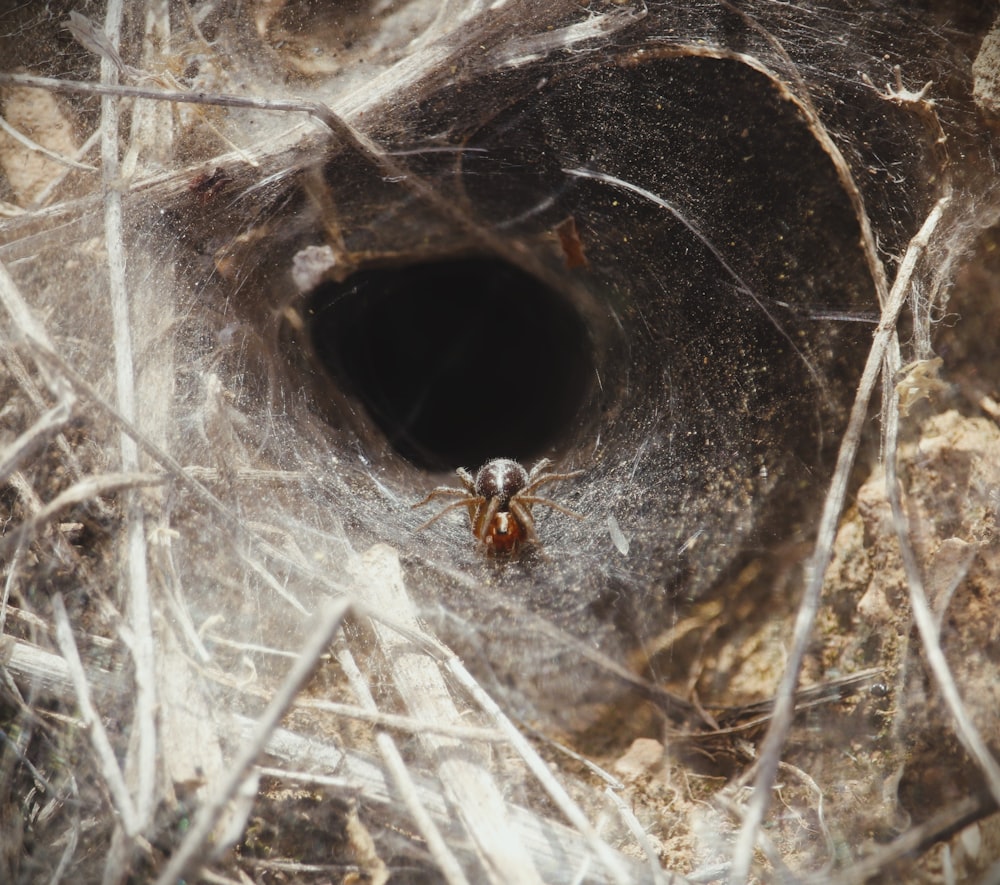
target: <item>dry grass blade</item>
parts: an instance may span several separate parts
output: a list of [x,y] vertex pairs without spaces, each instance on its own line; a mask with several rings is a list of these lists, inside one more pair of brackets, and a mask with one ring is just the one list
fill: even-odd
[[226,805],[238,792],[255,762],[265,749],[280,721],[313,671],[319,658],[325,653],[351,604],[349,600],[328,603],[317,616],[316,625],[296,661],[264,712],[254,725],[252,733],[230,765],[226,778],[217,785],[212,794],[200,807],[186,836],[156,880],[157,885],[171,885],[186,875],[200,859],[201,853]]
[[[142,508],[134,495],[126,494],[123,504],[127,517],[124,572],[136,685],[134,756],[130,752],[129,767],[136,776],[136,806],[141,828],[151,823],[156,804],[156,765],[158,736],[155,721],[157,700],[155,670],[155,645],[152,626],[152,606],[148,576],[145,519]],[[121,189],[114,186],[120,176],[119,145],[119,105],[116,99],[106,95],[101,102],[101,153],[102,177],[105,184],[104,231],[113,332],[116,398],[119,410],[131,422],[136,416],[136,377],[130,301],[126,277],[126,259]],[[124,0],[111,0],[106,8],[105,33],[109,46],[118,51],[124,8]],[[137,445],[127,434],[121,433],[119,438],[122,470],[128,473],[139,468]],[[112,87],[117,84],[118,69],[109,56],[103,55],[101,62],[101,82]],[[114,851],[109,857],[108,875],[117,878],[110,868],[118,861]]]
[[950,201],[950,195],[939,199],[908,246],[882,314],[858,388],[846,431],[842,438],[834,474],[824,504],[813,555],[810,561],[806,584],[794,627],[793,643],[776,700],[772,721],[760,750],[754,788],[735,846],[730,881],[734,885],[741,885],[749,878],[754,848],[763,819],[771,800],[771,791],[779,767],[782,750],[792,724],[795,692],[802,664],[813,635],[825,573],[831,560],[838,522],[842,513],[848,482],[861,440],[871,398],[883,367],[887,351],[895,337],[897,319],[910,294],[910,285],[918,262],[921,258]]
[[330,109],[321,103],[289,100],[256,98],[247,96],[200,92],[192,92],[123,85],[116,83],[91,83],[21,74],[0,73],[0,82],[52,91],[58,93],[70,93],[96,95],[112,99],[129,97],[171,103],[186,103],[224,107],[254,109],[285,113],[292,112],[305,113],[328,125],[331,120],[339,127]]
[[470,694],[479,706],[486,712],[497,727],[501,729],[526,765],[567,819],[587,841],[612,880],[618,882],[628,882],[630,874],[621,862],[621,858],[606,844],[560,782],[526,739],[518,730],[493,699],[479,685],[458,659],[452,655],[446,661],[447,668],[452,675]]
[[6,133],[28,149],[42,154],[57,163],[66,167],[91,172],[97,171],[96,167],[78,161],[70,157],[65,157],[38,144],[10,125],[4,117],[0,114],[0,129]]
[[136,809],[100,715],[92,701],[92,692],[75,641],[71,624],[61,597],[57,595],[53,600],[56,639],[75,690],[81,717],[85,727],[89,730],[91,739],[104,779],[113,798],[126,835],[132,837],[139,834],[139,821]]
[[0,480],[4,480],[23,462],[34,454],[65,426],[72,416],[73,399],[66,399],[44,413],[28,428],[6,446],[0,460]]
[[[376,734],[376,743],[393,781],[417,828],[423,837],[446,882],[450,885],[467,885],[468,880],[459,863],[421,799],[420,794],[401,754],[392,737],[383,732]],[[348,649],[344,647],[338,650],[337,656],[351,685],[352,690],[368,710],[377,711],[377,706],[365,680]]]
[[[353,718],[382,727],[416,733],[426,731],[457,739],[490,743],[500,742],[505,738],[500,732],[492,729],[472,726],[456,726],[435,722],[420,721],[412,717],[382,712],[373,705],[369,705],[362,695],[363,708],[347,704],[318,700],[304,700],[296,704],[297,709],[322,711],[338,717]],[[353,683],[351,689],[356,691],[359,684]]]
[[[69,703],[74,700],[75,681],[67,658],[53,654],[29,643],[17,640],[9,636],[2,636],[0,640],[0,663],[26,695],[38,700],[59,700]],[[91,701],[102,702],[112,695],[121,690],[121,677],[104,671],[89,671],[84,679]]]
[[158,485],[164,482],[163,474],[135,473],[121,473],[87,477],[64,490],[19,526],[17,531],[13,532],[0,543],[0,551],[20,542],[49,521],[62,510],[77,504],[88,502],[99,496]]
[[[542,882],[537,870],[512,830],[502,794],[487,766],[487,756],[462,742],[433,733],[424,733],[419,736],[432,759],[446,791],[479,851],[484,873],[491,882]],[[436,662],[421,652],[412,651],[407,640],[377,621],[374,625],[381,649],[391,667],[395,683],[414,718],[438,722],[459,722],[461,718]],[[394,612],[396,620],[413,630],[419,630],[415,608],[406,595],[398,560],[390,548],[374,548],[363,557],[362,587],[367,604],[377,610]]]
[[0,261],[0,302],[10,317],[19,335],[36,342],[51,351],[51,344],[48,336],[44,328],[28,305],[6,267]]

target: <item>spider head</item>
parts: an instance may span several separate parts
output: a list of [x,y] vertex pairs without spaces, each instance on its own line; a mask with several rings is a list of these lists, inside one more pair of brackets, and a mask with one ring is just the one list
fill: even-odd
[[488,501],[494,498],[498,500],[500,512],[506,514],[510,499],[527,485],[529,475],[522,466],[515,461],[507,459],[494,459],[486,464],[478,471],[475,482],[475,493]]

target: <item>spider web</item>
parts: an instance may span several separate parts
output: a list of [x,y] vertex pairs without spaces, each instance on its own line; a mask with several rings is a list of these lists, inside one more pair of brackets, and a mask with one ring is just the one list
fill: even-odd
[[[989,658],[956,689],[939,642],[961,644],[921,602],[971,594],[993,537],[988,433],[968,457],[982,509],[955,503],[941,544],[924,543],[917,500],[920,421],[898,413],[894,393],[935,394],[932,336],[952,288],[985,262],[997,214],[988,46],[972,66],[996,11],[977,4],[592,3],[376,2],[151,2],[27,5],[0,14],[4,120],[0,290],[4,309],[4,662],[5,805],[22,823],[4,873],[10,882],[65,875],[176,879],[199,862],[268,882],[290,857],[303,881],[352,872],[395,881],[657,881],[671,871],[698,881],[747,877],[756,845],[767,858],[758,875],[867,875],[862,844],[910,821],[920,848],[1000,801],[986,711],[965,709],[973,686],[989,685]],[[416,533],[429,514],[411,505],[488,457],[554,458],[556,471],[583,473],[545,493],[586,520],[535,508],[542,547],[511,560],[482,556],[461,510]],[[866,585],[849,575],[850,529],[877,538],[856,555],[895,575],[904,612],[889,643],[854,614]],[[654,736],[675,752],[644,771],[661,792],[628,779],[632,755],[603,780],[542,740],[543,733],[611,765],[632,738]],[[945,801],[907,765],[941,732],[957,745],[945,756],[963,794],[947,821],[928,821],[919,808]],[[794,783],[782,796],[795,822],[770,809],[775,846],[761,835],[780,758]],[[854,798],[899,781],[861,821],[839,797],[854,776]],[[675,780],[705,773],[730,780],[710,806]],[[865,759],[859,775],[809,734],[824,730]],[[768,737],[743,701],[781,694]],[[808,685],[837,684],[824,704],[794,693],[801,670]],[[806,729],[785,716],[792,701],[814,708]],[[896,712],[883,710],[870,682],[895,693]],[[928,571],[943,549],[954,569],[952,575]],[[848,484],[860,503],[840,523]],[[749,769],[744,732],[764,758]],[[970,872],[996,859],[967,851]]]

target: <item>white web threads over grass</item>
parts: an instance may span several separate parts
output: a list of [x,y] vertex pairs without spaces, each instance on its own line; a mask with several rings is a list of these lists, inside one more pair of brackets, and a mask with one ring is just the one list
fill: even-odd
[[[616,883],[635,882],[636,871],[627,860],[608,846],[531,745],[454,654],[430,634],[425,633],[408,596],[395,550],[382,544],[367,551],[361,559],[361,592],[370,607],[363,612],[373,619],[382,640],[382,652],[389,656],[397,687],[415,715],[436,722],[470,714],[457,709],[437,669],[442,667],[494,724],[498,735],[510,745],[585,841],[580,845],[565,843],[558,833],[544,835],[544,831],[507,802],[496,808],[500,830],[480,829],[477,838],[485,839],[483,860],[488,860],[493,850],[499,850],[502,865],[516,862],[510,855],[510,838],[504,838],[507,826],[514,826],[513,840],[527,851],[521,861],[549,871],[544,880],[550,879],[553,862],[564,852],[582,871],[588,869],[595,855]],[[463,775],[447,775],[441,780],[446,787],[457,787],[461,795],[455,798],[469,826],[479,829],[488,823],[482,819],[484,798],[500,786],[491,782],[490,767],[473,766],[471,782]],[[417,729],[433,753],[449,760],[455,744],[449,729]],[[509,881],[487,861],[490,881],[503,882]],[[392,619],[375,614],[375,610],[395,612]],[[420,650],[418,656],[405,652],[410,645]]]
[[[394,781],[419,830],[427,842],[428,847],[446,881],[451,885],[467,885],[468,879],[423,802],[402,756],[392,736],[381,730],[376,736],[376,742],[389,770],[389,775]],[[344,646],[338,649],[337,656],[355,694],[366,710],[377,713],[377,706],[363,675],[357,666],[348,648]]]
[[298,693],[314,670],[320,657],[327,650],[350,607],[350,600],[341,600],[329,604],[319,613],[313,630],[291,670],[257,722],[252,735],[231,764],[226,778],[217,785],[211,798],[200,806],[191,827],[180,846],[174,853],[156,881],[158,885],[171,885],[184,877],[198,859],[226,805],[236,794],[275,731],[280,721]]
[[504,44],[502,50],[496,53],[495,64],[499,67],[519,67],[544,58],[557,51],[579,51],[579,45],[609,37],[646,16],[648,11],[644,5],[640,7],[625,6],[617,10],[612,8],[604,13],[593,13],[583,21],[527,38],[515,39]]
[[[412,637],[420,626],[405,587],[397,556],[391,548],[382,546],[371,549],[363,559],[365,596],[375,609],[398,612],[401,623],[385,625],[391,633],[383,633],[381,645],[394,663],[394,677],[413,713],[435,719],[457,715],[435,662],[427,655],[407,656],[398,639]],[[513,853],[507,811],[485,769],[470,760],[450,759],[455,744],[441,741],[429,733],[433,753],[441,756],[441,764],[450,767],[442,776],[446,789],[458,791],[451,796],[463,813],[468,828],[479,845],[492,881],[512,881],[508,875],[516,873],[518,881],[535,881],[539,873],[526,852]],[[625,884],[631,878],[621,859],[598,835],[583,813],[524,737],[453,653],[428,636],[422,643],[435,653],[446,670],[469,694],[506,738],[571,824],[582,834],[613,880]],[[462,770],[449,770],[453,764],[461,764]],[[473,766],[466,770],[465,761]]]

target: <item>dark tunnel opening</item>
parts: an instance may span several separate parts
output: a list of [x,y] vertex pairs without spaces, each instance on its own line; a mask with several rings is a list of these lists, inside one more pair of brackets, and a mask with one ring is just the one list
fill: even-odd
[[419,467],[435,470],[477,466],[496,456],[526,460],[557,447],[570,436],[595,374],[592,348],[586,325],[570,304],[557,292],[519,268],[495,258],[470,258],[363,270],[341,283],[324,283],[311,293],[307,310],[312,341],[319,360],[341,390],[359,401],[396,451]]

